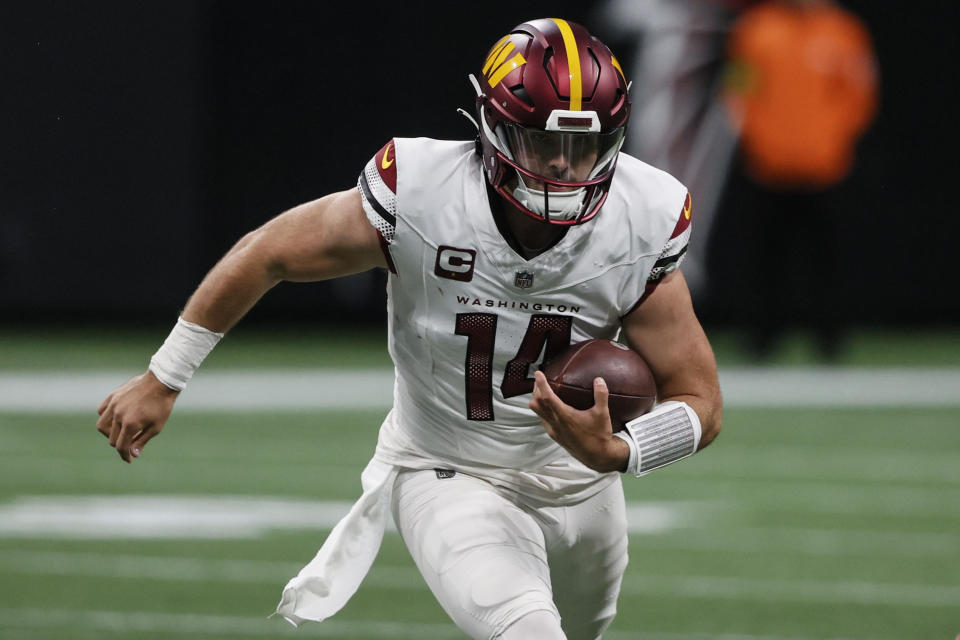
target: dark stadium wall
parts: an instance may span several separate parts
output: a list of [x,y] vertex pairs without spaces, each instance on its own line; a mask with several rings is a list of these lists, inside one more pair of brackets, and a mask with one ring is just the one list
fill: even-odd
[[[466,74],[475,70],[490,44],[512,24],[540,15],[561,15],[591,25],[588,3],[528,1],[521,10],[491,10],[489,5],[436,2],[377,3],[267,2],[128,3],[105,0],[94,3],[32,2],[0,5],[0,75],[4,80],[0,108],[0,321],[166,321],[174,316],[204,272],[240,236],[293,204],[352,186],[365,161],[392,136],[468,137],[472,128],[454,109],[473,105]],[[955,242],[958,225],[951,206],[957,135],[955,98],[947,93],[948,62],[957,51],[951,28],[958,16],[953,3],[914,3],[908,20],[886,3],[848,2],[872,30],[880,62],[882,93],[879,117],[861,144],[860,161],[849,183],[849,205],[841,226],[846,300],[841,313],[856,323],[960,323]],[[383,274],[367,274],[347,282],[281,286],[253,313],[252,320],[357,321],[383,322]],[[699,309],[704,319],[734,323],[741,319],[736,275],[715,281],[715,293]]]
[[3,321],[70,318],[78,316],[124,318],[173,308],[183,296],[185,283],[206,260],[198,237],[200,168],[204,147],[198,114],[204,109],[198,65],[201,12],[189,3],[41,2],[0,4],[0,78],[4,79],[0,100],[0,305]]

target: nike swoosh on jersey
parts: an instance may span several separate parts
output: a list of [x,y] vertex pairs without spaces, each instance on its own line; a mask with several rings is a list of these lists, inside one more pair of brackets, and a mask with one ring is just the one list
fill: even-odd
[[387,147],[384,152],[381,162],[381,168],[384,170],[388,169],[393,163],[395,159],[390,159],[388,162],[388,157],[390,150],[392,146],[392,142],[388,143]]

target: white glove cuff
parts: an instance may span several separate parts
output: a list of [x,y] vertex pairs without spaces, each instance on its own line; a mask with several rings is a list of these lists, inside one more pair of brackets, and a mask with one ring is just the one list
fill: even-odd
[[696,413],[687,403],[676,401],[667,401],[657,406],[647,414],[626,423],[624,431],[614,434],[625,440],[631,447],[631,455],[625,473],[641,476],[696,453],[701,436],[701,423]]
[[224,335],[209,330],[199,325],[186,321],[181,317],[163,344],[151,359],[149,369],[160,382],[174,390],[183,391],[195,371]]

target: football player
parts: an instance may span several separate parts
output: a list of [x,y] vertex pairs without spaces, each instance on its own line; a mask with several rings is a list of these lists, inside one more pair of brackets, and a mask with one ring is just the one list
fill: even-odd
[[[691,200],[684,187],[671,176],[620,152],[630,107],[629,87],[616,57],[582,26],[559,19],[542,19],[519,24],[493,46],[475,78],[477,141],[392,139],[365,165],[357,187],[293,208],[242,238],[202,281],[167,340],[152,359],[148,371],[118,388],[102,403],[97,428],[129,463],[162,428],[179,393],[216,342],[278,281],[320,281],[377,267],[388,268],[389,350],[396,367],[395,405],[384,421],[375,454],[362,476],[364,493],[314,558],[285,588],[277,611],[294,624],[329,617],[348,601],[374,560],[390,513],[432,592],[457,625],[472,638],[599,638],[612,620],[627,558],[626,519],[621,474],[642,475],[694,453],[712,441],[720,428],[721,402],[713,353],[694,312],[680,266],[690,236]],[[546,383],[536,364],[580,340],[620,336],[647,360],[656,378],[659,406],[614,434],[603,379],[594,380],[595,407],[581,412],[563,403]]]

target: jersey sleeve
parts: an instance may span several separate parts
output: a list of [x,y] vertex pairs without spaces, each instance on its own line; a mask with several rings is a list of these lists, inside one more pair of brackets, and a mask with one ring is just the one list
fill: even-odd
[[358,186],[361,196],[362,205],[370,223],[377,229],[383,239],[389,244],[394,240],[396,228],[397,196],[397,172],[394,140],[391,140],[370,159],[358,179]]
[[692,204],[690,194],[686,193],[677,223],[663,247],[647,278],[642,295],[629,309],[623,317],[636,310],[653,292],[666,275],[678,269],[684,258],[688,248],[691,229]]
[[391,140],[369,160],[358,179],[358,188],[360,192],[362,206],[371,225],[377,230],[381,245],[389,269],[393,274],[398,273],[388,247],[395,240],[396,230],[397,196],[397,176],[395,146],[394,140]]
[[686,193],[683,207],[676,225],[648,276],[647,282],[655,284],[660,282],[665,276],[679,267],[687,251],[691,232],[691,215],[692,204],[690,194]]

